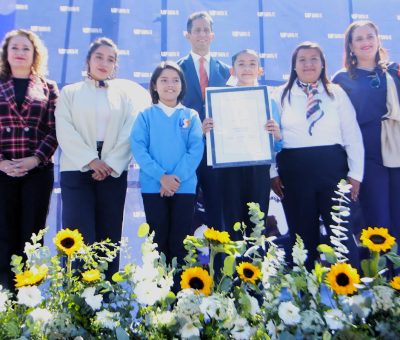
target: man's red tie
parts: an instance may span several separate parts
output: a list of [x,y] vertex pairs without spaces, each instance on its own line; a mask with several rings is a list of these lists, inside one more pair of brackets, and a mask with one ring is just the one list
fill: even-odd
[[199,67],[200,85],[203,101],[205,97],[205,89],[208,85],[208,77],[207,73],[205,69],[205,65],[204,64],[206,60],[204,57],[200,57],[199,62]]

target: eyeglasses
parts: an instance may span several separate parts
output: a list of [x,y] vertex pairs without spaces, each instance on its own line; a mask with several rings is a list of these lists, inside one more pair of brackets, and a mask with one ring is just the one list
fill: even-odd
[[371,88],[379,88],[381,84],[381,81],[379,76],[377,72],[375,70],[374,73],[366,77],[370,78],[370,80],[369,84]]

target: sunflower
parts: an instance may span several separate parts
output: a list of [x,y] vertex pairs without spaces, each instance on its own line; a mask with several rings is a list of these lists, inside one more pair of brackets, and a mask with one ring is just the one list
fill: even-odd
[[249,283],[255,284],[257,280],[261,278],[261,272],[259,268],[248,262],[241,262],[240,264],[236,266],[236,269],[238,273],[241,280],[247,282],[251,282]]
[[98,269],[90,269],[92,270],[88,270],[82,273],[82,277],[83,281],[91,283],[89,282],[92,282],[99,281],[101,277],[100,272]]
[[82,248],[84,244],[83,242],[83,238],[81,234],[78,230],[71,230],[67,228],[62,230],[58,232],[53,240],[59,251],[64,253],[70,257],[74,252],[78,251]]
[[327,275],[326,281],[333,291],[341,295],[351,294],[358,290],[355,284],[360,284],[360,277],[356,269],[349,264],[345,263],[337,263],[332,265],[330,270]]
[[386,251],[391,249],[395,242],[395,238],[388,233],[388,229],[384,228],[379,228],[375,227],[373,228],[369,227],[368,229],[363,229],[360,239],[363,245],[368,248],[372,251],[380,252],[381,251]]
[[202,293],[206,296],[210,295],[211,291],[212,284],[212,280],[208,272],[200,267],[192,267],[194,268],[189,268],[184,271],[181,276],[181,289],[191,288],[198,292],[198,293]]
[[390,284],[393,289],[400,290],[400,276],[395,276],[390,283]]
[[16,282],[15,287],[18,288],[26,286],[38,285],[37,284],[41,283],[46,276],[48,272],[48,268],[46,265],[42,265],[39,267],[34,267],[30,269],[18,274],[16,274],[15,279]]
[[229,233],[225,231],[221,232],[212,228],[208,228],[204,231],[204,235],[207,240],[212,241],[216,241],[222,244],[225,244],[230,242],[230,238]]

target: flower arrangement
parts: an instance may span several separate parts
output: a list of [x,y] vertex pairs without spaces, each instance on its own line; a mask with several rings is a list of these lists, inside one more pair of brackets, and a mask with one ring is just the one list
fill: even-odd
[[[370,227],[361,232],[360,243],[370,251],[371,257],[360,262],[360,268],[352,266],[348,260],[346,217],[351,213],[347,206],[349,186],[344,183],[339,183],[331,214],[336,225],[330,226],[332,230],[330,243],[317,247],[325,261],[315,263],[311,271],[305,265],[308,253],[299,235],[292,250],[293,265],[289,267],[285,259],[285,253],[275,242],[275,237],[266,237],[264,231],[264,215],[257,204],[249,203],[249,213],[254,227],[250,228],[242,223],[236,223],[234,229],[243,234],[241,241],[233,241],[228,233],[206,227],[202,235],[186,237],[184,244],[187,253],[184,266],[180,267],[176,262],[166,263],[165,256],[158,251],[148,224],[140,225],[138,235],[143,238],[141,263],[130,263],[108,281],[104,273],[108,262],[112,261],[118,251],[130,253],[124,245],[117,245],[107,241],[86,245],[78,230],[60,230],[54,239],[58,253],[52,257],[48,248],[41,243],[45,230],[32,237],[25,247],[26,260],[13,255],[12,264],[15,275],[15,294],[0,288],[0,339],[7,339],[276,339],[396,339],[400,337],[400,276],[391,275],[400,265],[395,240],[384,227]],[[209,249],[209,257],[205,264],[199,255],[201,249]]]

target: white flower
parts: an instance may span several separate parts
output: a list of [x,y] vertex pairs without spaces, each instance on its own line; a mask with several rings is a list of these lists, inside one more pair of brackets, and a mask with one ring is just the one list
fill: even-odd
[[282,321],[287,325],[294,325],[300,322],[300,315],[299,313],[300,309],[289,301],[287,302],[283,302],[279,305],[278,310],[278,314]]
[[86,303],[95,311],[100,309],[103,298],[104,297],[100,294],[95,295],[95,292],[96,288],[94,287],[87,287],[81,295],[85,300]]
[[32,311],[29,314],[32,318],[34,322],[41,322],[46,323],[50,320],[51,320],[53,316],[51,312],[49,310],[41,308],[37,308]]
[[6,303],[8,300],[8,294],[5,292],[1,291],[2,287],[0,285],[0,312],[4,312],[6,309]]
[[142,268],[143,267],[150,266],[153,266],[154,262],[158,260],[160,257],[159,253],[155,251],[143,254],[142,258],[143,264]]
[[307,277],[307,288],[308,290],[315,299],[317,295],[319,290],[319,287],[316,281],[316,278],[312,275],[311,275]]
[[334,330],[341,330],[344,326],[344,320],[346,319],[346,315],[340,310],[336,309],[332,309],[324,313],[324,316],[329,329]]
[[222,306],[219,300],[216,295],[210,295],[212,296],[205,297],[203,298],[199,307],[199,308],[201,312],[204,316],[204,321],[209,322],[211,318],[212,319],[218,317],[218,314],[222,314],[219,312]]
[[96,313],[96,321],[101,327],[111,329],[109,330],[114,330],[118,325],[118,321],[115,321],[119,319],[119,312],[113,313],[107,310],[103,310],[101,311]]
[[297,236],[295,244],[293,247],[292,253],[293,261],[297,266],[303,266],[307,258],[308,250],[307,251],[304,247],[304,244],[302,240],[299,236]]
[[151,281],[156,280],[156,279],[159,275],[158,269],[156,269],[151,263],[151,265],[140,267],[136,267],[132,280],[136,283],[143,281]]
[[203,298],[199,307],[200,310],[203,315],[206,322],[210,321],[210,319],[214,319],[218,321],[224,321],[223,326],[228,329],[236,316],[237,312],[232,299],[226,297],[219,294],[214,294]]
[[382,286],[375,286],[373,289],[374,294],[374,298],[372,300],[372,308],[374,312],[377,312],[381,310],[386,311],[390,310],[393,306],[393,297],[394,291],[390,287]]
[[266,326],[266,330],[267,330],[269,337],[270,335],[271,340],[273,340],[277,339],[277,328],[273,321],[270,319],[267,324]]
[[40,291],[38,287],[36,286],[26,286],[18,289],[18,293],[17,296],[18,300],[18,304],[27,305],[25,306],[31,307],[35,307],[42,302],[42,296]]
[[351,311],[354,316],[359,318],[361,319],[366,318],[369,314],[371,309],[367,307],[367,302],[366,298],[361,295],[355,295],[353,296],[348,298],[348,302],[351,308]]
[[193,323],[189,322],[187,322],[180,330],[180,334],[182,339],[189,339],[192,337],[199,337],[200,335],[200,331]]
[[175,315],[173,312],[169,311],[166,311],[162,312],[158,311],[153,313],[152,316],[152,323],[157,326],[159,327],[162,326],[170,326],[175,325],[176,322]]
[[261,311],[260,310],[260,309],[258,301],[255,297],[251,296],[249,296],[250,301],[251,305],[250,315],[254,316]]
[[[195,230],[194,235],[196,238],[200,239],[204,239],[204,231],[208,228],[207,226],[203,224]],[[209,247],[201,247],[203,248],[198,248],[198,249],[202,255],[207,256],[209,255]]]
[[161,279],[157,282],[146,280],[137,283],[134,289],[134,293],[137,300],[140,304],[153,306],[156,302],[166,298],[170,290],[172,284],[172,280],[166,279]]
[[239,317],[235,319],[233,330],[232,328],[231,333],[231,337],[232,335],[233,339],[240,340],[245,340],[250,339],[252,331],[246,319],[241,317]]
[[149,305],[151,306],[155,304],[158,300],[157,296],[156,291],[158,288],[156,284],[152,281],[142,281],[137,283],[134,289],[134,294],[136,295],[136,299],[140,304],[145,305]]
[[202,295],[195,294],[193,289],[184,289],[177,293],[177,301],[175,309],[178,317],[184,319],[192,319],[197,318],[200,312],[200,307],[202,300]]
[[301,322],[300,326],[302,330],[306,333],[318,333],[322,332],[324,324],[324,322],[318,312],[314,310],[309,309],[304,311],[300,314],[301,318]]
[[265,256],[261,266],[262,277],[262,281],[263,285],[266,290],[271,286],[270,281],[271,277],[277,276],[280,267],[284,265],[285,261],[285,254],[283,250],[274,246],[270,246]]

